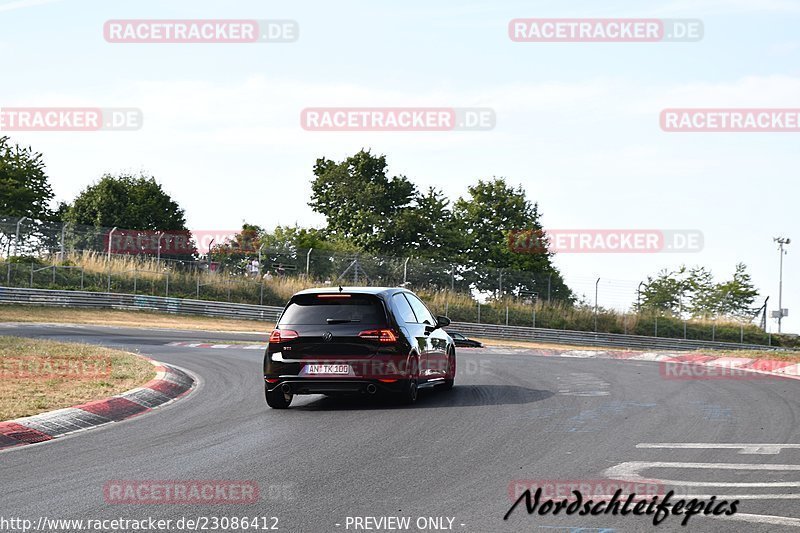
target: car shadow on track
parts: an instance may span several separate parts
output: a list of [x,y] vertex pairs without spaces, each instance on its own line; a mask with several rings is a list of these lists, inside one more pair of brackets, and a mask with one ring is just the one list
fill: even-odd
[[444,408],[495,405],[505,405],[524,404],[542,401],[555,395],[552,391],[540,390],[511,385],[457,385],[450,391],[444,391],[433,389],[428,389],[421,391],[417,403],[410,407],[398,404],[394,397],[381,395],[369,396],[359,395],[355,396],[325,397],[300,405],[293,405],[290,409],[314,411],[335,410],[405,409]]

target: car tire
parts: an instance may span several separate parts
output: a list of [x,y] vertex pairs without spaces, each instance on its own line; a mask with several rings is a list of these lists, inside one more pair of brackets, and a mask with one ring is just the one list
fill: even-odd
[[286,394],[278,388],[276,387],[273,391],[265,390],[266,403],[273,409],[287,409],[291,403],[294,394]]
[[418,385],[416,377],[405,381],[402,390],[399,395],[399,400],[401,404],[406,405],[411,405],[415,404],[418,398]]
[[455,353],[451,351],[448,356],[447,377],[441,387],[442,390],[451,390],[454,386],[456,371],[456,362]]

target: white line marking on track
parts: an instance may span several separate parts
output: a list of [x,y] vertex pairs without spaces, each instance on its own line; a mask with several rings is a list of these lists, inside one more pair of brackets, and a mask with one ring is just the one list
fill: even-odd
[[726,482],[701,482],[660,479],[650,477],[646,478],[640,475],[641,471],[650,468],[712,469],[727,470],[783,471],[800,471],[800,465],[776,464],[750,464],[728,463],[700,463],[632,461],[622,463],[605,470],[604,474],[612,479],[639,482],[643,481],[658,482],[668,485],[701,486],[716,487],[800,487],[800,481],[786,482],[754,483]]
[[782,449],[800,449],[800,444],[746,444],[724,443],[639,443],[635,448],[655,448],[660,449],[664,448],[675,449],[739,449],[739,454],[779,454]]
[[742,513],[736,513],[735,515],[729,516],[714,516],[715,519],[750,522],[757,523],[765,523],[775,525],[780,525],[800,527],[800,519],[771,515],[765,515]]

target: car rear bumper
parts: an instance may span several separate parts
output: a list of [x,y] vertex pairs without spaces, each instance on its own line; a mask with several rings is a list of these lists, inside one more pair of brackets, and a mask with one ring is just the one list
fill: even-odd
[[341,393],[360,393],[371,394],[379,391],[388,392],[399,392],[402,388],[402,379],[390,380],[355,378],[317,378],[294,376],[286,376],[280,378],[274,383],[265,382],[266,389],[271,392],[277,389],[294,394],[318,394]]

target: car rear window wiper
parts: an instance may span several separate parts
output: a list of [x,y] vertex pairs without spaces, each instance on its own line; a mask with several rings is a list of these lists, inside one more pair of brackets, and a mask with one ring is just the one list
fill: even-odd
[[327,318],[326,321],[329,324],[352,323],[350,322],[359,322],[361,321],[356,319],[336,318]]

